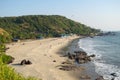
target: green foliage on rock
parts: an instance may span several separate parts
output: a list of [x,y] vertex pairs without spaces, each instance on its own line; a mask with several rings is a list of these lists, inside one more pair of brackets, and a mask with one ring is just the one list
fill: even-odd
[[8,64],[11,60],[12,62],[12,57],[8,55],[4,54],[6,53],[2,53],[1,52],[0,57],[3,63]]
[[0,27],[1,27],[7,31],[13,38],[28,39],[32,38],[33,39],[39,36],[48,37],[56,37],[61,35],[59,34],[67,34],[71,33],[81,35],[89,35],[91,32],[94,33],[98,32],[99,30],[94,29],[89,27],[85,25],[74,21],[62,16],[56,15],[29,15],[31,16],[27,16],[11,17],[1,17],[0,20]]

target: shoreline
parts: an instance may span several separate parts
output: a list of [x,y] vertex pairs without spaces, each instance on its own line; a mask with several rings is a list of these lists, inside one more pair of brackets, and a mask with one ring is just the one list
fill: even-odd
[[[80,64],[76,64],[82,67],[83,69],[80,73],[80,71],[73,72],[74,76],[78,77],[80,80],[86,80],[81,78],[80,77],[84,76],[92,78],[90,79],[86,79],[89,80],[94,80],[98,78],[99,77],[101,76],[97,74],[99,73],[96,73],[95,71],[95,67],[93,63],[91,62],[87,62],[89,63]],[[70,45],[68,49],[68,52],[72,52],[73,53],[75,51],[83,51],[83,49],[78,46],[78,43],[79,39],[83,39],[81,38],[77,39],[76,38],[73,42],[72,40],[72,44],[71,42]],[[82,75],[80,76],[79,73],[80,75],[82,71]],[[83,38],[84,38],[84,37],[83,36]],[[85,69],[84,70],[84,68],[85,68]],[[92,73],[92,74],[91,75],[91,73]]]
[[[81,76],[78,76],[81,75],[83,72],[84,74],[82,76],[89,76],[91,72],[89,73],[88,74],[89,70],[93,67],[89,67],[90,69],[89,68],[86,72],[85,70],[87,69],[83,67],[89,66],[87,65],[82,67],[80,64],[80,69],[76,71],[67,71],[59,70],[59,67],[56,66],[60,66],[63,61],[64,63],[67,59],[68,61],[67,57],[61,57],[61,55],[67,53],[67,49],[68,51],[74,49],[72,48],[77,46],[76,45],[75,41],[83,37],[73,36],[75,37],[61,38],[52,38],[40,40],[35,40],[24,42],[26,41],[17,43],[9,44],[6,46],[10,47],[6,54],[10,55],[14,57],[15,57],[15,61],[11,64],[9,65],[11,66],[19,73],[23,74],[25,76],[31,76],[43,79],[44,80],[79,80]],[[31,65],[22,65],[24,66],[18,65],[22,59],[27,59],[33,62],[32,63]],[[91,76],[95,78],[99,76]],[[88,80],[92,80],[92,78],[90,79],[86,79]],[[70,50],[71,45],[72,47]],[[94,74],[96,74],[95,72]]]

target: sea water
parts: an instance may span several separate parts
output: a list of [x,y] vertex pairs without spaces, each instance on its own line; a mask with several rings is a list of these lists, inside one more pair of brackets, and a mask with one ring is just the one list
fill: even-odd
[[[78,43],[80,48],[81,48],[88,53],[88,55],[94,54],[97,56],[94,58],[93,59],[92,63],[93,62],[95,66],[95,70],[98,74],[103,76],[106,79],[104,80],[109,80],[113,79],[116,80],[120,80],[120,32],[115,32],[115,35],[99,36],[97,36],[93,38],[88,37],[86,38],[80,39]],[[113,73],[117,74],[115,75],[117,76],[110,75]]]

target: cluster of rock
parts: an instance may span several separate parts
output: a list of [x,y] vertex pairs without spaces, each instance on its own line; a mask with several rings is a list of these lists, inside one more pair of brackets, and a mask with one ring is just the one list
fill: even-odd
[[107,35],[114,36],[115,34],[115,32],[102,32],[96,35],[99,36],[109,36]]
[[73,65],[61,65],[59,69],[64,71],[68,71],[77,70],[78,69],[77,66]]
[[93,54],[89,56],[88,56],[86,52],[82,51],[74,51],[74,54],[68,53],[68,58],[74,60],[76,60],[74,61],[80,64],[86,63],[90,61],[91,61],[91,57],[95,57],[95,55]]
[[60,70],[67,71],[74,71],[80,69],[80,67],[73,64],[74,63],[68,60],[65,61],[60,64],[62,65],[57,66]]
[[28,60],[25,59],[21,61],[20,65],[28,65],[32,64],[32,62]]

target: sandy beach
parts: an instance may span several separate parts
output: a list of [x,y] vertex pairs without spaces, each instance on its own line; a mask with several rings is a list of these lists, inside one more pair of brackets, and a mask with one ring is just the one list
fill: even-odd
[[[25,41],[14,43],[9,44],[6,46],[10,48],[11,49],[7,50],[6,54],[13,56],[15,59],[15,61],[11,64],[9,65],[11,66],[19,73],[23,74],[25,76],[33,76],[39,78],[43,80],[77,80],[77,78],[76,77],[69,75],[70,71],[67,71],[59,70],[57,66],[59,66],[62,62],[67,60],[67,58],[65,57],[60,57],[60,55],[58,54],[64,53],[61,49],[66,46],[68,46],[69,43],[75,39],[80,38],[77,36],[71,36],[73,37],[61,38],[51,38],[39,40],[35,40]],[[19,65],[19,63],[24,59],[29,60],[33,63],[30,65]]]

